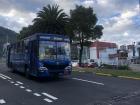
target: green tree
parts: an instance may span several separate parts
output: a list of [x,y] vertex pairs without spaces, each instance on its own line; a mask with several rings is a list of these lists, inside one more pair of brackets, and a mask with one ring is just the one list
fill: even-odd
[[57,5],[48,5],[45,7],[43,7],[43,9],[37,13],[37,17],[33,20],[33,25],[29,25],[28,27],[23,27],[21,31],[20,32],[20,36],[19,34],[18,39],[21,39],[26,37],[35,33],[43,33],[58,34],[66,34],[66,30],[65,27],[68,22],[68,17],[63,11],[63,9],[59,9],[59,6]]
[[71,21],[73,25],[71,26],[73,26],[73,30],[75,38],[74,38],[80,45],[79,63],[81,67],[82,59],[82,55],[84,43],[85,43],[89,40],[91,40],[99,38],[103,35],[102,30],[103,30],[103,26],[101,25],[96,25],[96,24],[98,20],[95,13],[94,14],[93,8],[89,7],[90,8],[86,8],[82,6],[78,6],[77,4],[76,9],[70,11]]
[[52,5],[54,6],[48,5],[47,7],[43,7],[43,9],[37,13],[37,18],[36,18],[33,20],[35,28],[40,32],[50,33],[55,34],[65,34],[65,25],[66,25],[68,21],[68,17],[63,11],[63,9],[59,9],[59,6],[57,5]]
[[30,35],[34,34],[33,33],[32,30],[33,32],[33,27],[34,26],[30,25],[27,27],[23,27],[18,36],[17,37],[18,40],[22,39],[29,36]]
[[73,32],[74,28],[71,20],[70,17],[66,25],[65,26],[65,33],[68,37],[69,35],[70,41],[71,45],[72,43],[72,42],[74,39],[74,30]]

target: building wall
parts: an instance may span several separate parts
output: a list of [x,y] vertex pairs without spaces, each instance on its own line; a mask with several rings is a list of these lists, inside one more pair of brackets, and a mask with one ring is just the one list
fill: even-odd
[[[79,56],[80,50],[79,52],[80,48],[78,45],[72,45],[71,48],[71,56],[72,60],[79,60]],[[88,62],[89,58],[90,58],[90,54],[89,47],[85,46],[83,48],[82,61],[84,63]]]
[[[128,49],[128,60],[133,58],[133,49]],[[139,48],[140,46],[138,45],[136,45],[135,48],[135,57],[138,58],[139,56]]]
[[117,57],[111,58],[110,59],[109,54],[116,54],[117,52],[117,48],[106,48],[105,50],[101,51],[100,50],[99,59],[101,59],[102,63],[107,64],[113,65],[117,65]]
[[90,50],[90,59],[94,59],[97,63],[98,61],[98,65],[103,64],[116,65],[118,64],[118,60],[117,57],[113,58],[111,58],[110,59],[109,54],[116,54],[117,52],[117,48],[105,48],[101,50],[99,50],[99,59],[97,56],[97,51],[96,47],[91,47]]
[[90,50],[90,59],[96,59],[97,61],[97,51],[96,47],[91,47]]
[[90,57],[89,47],[85,46],[84,45],[83,49],[82,62],[84,63],[88,62],[88,60]]

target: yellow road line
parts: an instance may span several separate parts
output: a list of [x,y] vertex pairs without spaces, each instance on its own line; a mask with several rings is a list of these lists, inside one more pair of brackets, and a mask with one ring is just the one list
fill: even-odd
[[107,74],[101,73],[95,73],[98,75],[110,76],[113,76],[111,74]]
[[117,76],[121,78],[126,78],[131,79],[140,80],[140,78],[133,77],[123,76]]

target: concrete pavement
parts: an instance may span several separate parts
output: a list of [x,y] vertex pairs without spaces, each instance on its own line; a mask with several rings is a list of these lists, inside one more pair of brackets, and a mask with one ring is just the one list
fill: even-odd
[[56,105],[140,105],[140,80],[135,80],[119,78],[102,76],[96,76],[95,74],[91,73],[83,73],[85,72],[77,73],[73,73],[71,76],[58,79],[59,80],[41,80],[39,81],[36,79],[29,80],[24,77],[24,75],[17,73],[11,73],[9,69],[3,64],[0,64],[0,100],[4,102],[3,105]]

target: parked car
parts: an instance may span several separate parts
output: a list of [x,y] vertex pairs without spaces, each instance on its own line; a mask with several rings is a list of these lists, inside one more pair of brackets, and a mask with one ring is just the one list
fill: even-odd
[[79,65],[79,61],[77,60],[72,60],[72,67],[77,67]]
[[93,60],[95,59],[90,59],[89,64],[88,62],[88,67],[93,67],[91,68],[98,67],[98,63]]

